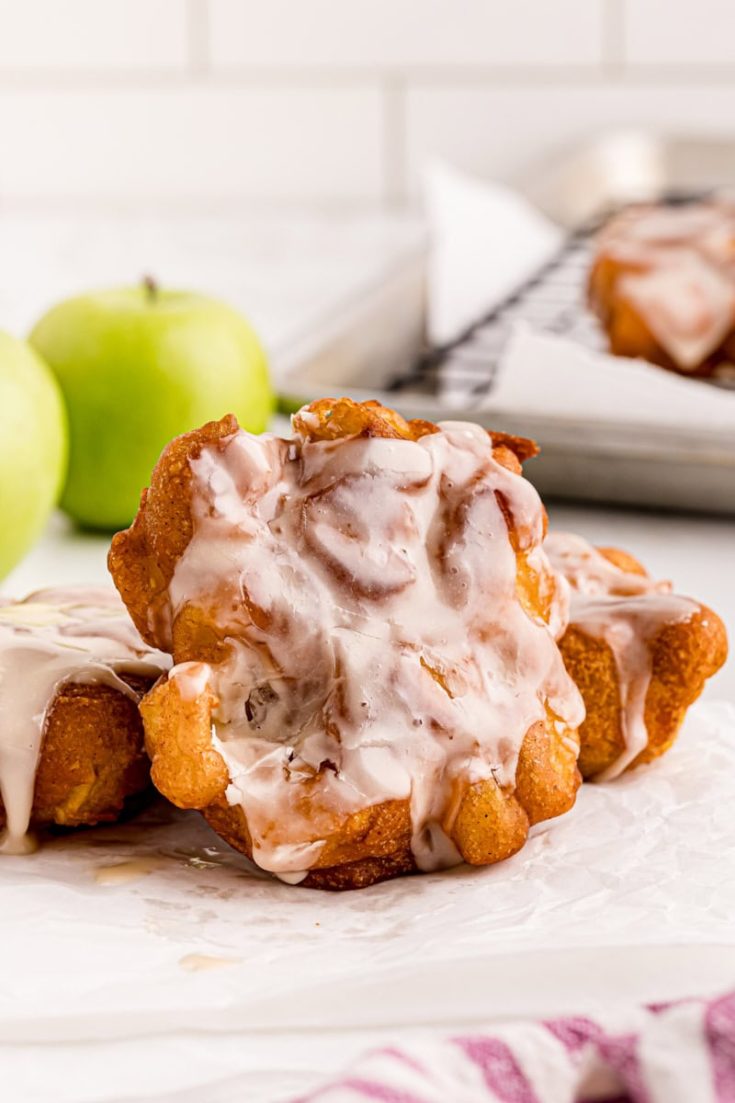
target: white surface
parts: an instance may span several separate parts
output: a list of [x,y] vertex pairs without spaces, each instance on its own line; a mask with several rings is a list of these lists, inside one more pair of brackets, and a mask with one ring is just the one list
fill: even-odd
[[[297,84],[290,88],[189,88],[121,89],[113,86],[94,92],[75,88],[14,92],[12,102],[0,91],[0,141],[4,147],[2,186],[6,194],[27,199],[68,197],[97,200],[101,194],[126,201],[219,200],[239,201],[251,197],[292,202],[371,199],[380,193],[383,179],[382,102],[379,89],[368,86],[343,87],[337,97],[328,89]],[[41,172],[42,166],[53,165],[53,172]]]

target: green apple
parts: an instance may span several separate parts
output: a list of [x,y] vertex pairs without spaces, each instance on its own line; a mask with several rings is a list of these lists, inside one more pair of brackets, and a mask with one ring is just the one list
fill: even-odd
[[0,578],[5,576],[20,559],[39,535],[58,497],[66,468],[67,452],[67,429],[62,397],[55,379],[39,355],[26,343],[0,331]]
[[136,288],[102,291],[72,298],[51,309],[35,326],[29,339],[57,376],[66,401],[70,427],[70,457],[68,478],[61,499],[62,508],[82,526],[112,530],[127,525],[135,514],[142,488],[147,485],[161,450],[172,437],[228,413],[234,413],[243,427],[255,433],[265,429],[274,405],[265,355],[253,328],[237,312],[221,302],[193,293],[160,289],[149,279]]

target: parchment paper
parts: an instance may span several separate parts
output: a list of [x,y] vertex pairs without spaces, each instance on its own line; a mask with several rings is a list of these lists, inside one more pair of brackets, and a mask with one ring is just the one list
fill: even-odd
[[[175,813],[160,804],[130,823],[57,837],[35,856],[2,859],[0,867],[0,1050],[13,1055],[12,1073],[29,1089],[23,1099],[45,1098],[30,1058],[42,1051],[46,1078],[91,1046],[98,1057],[77,1097],[58,1089],[55,1099],[165,1098],[157,1091],[193,1080],[185,1062],[206,1049],[195,1078],[216,1079],[240,1061],[264,1062],[273,1073],[231,1099],[279,1100],[305,1051],[312,1054],[311,1076],[332,1072],[363,1039],[413,1026],[439,1029],[515,1015],[580,1010],[580,1002],[667,998],[724,988],[735,979],[735,706],[716,703],[695,707],[673,752],[609,785],[585,785],[571,814],[539,827],[521,854],[497,867],[402,879],[359,892],[334,895],[286,886],[259,874],[214,836],[196,813]],[[123,1066],[133,1039],[151,1065],[150,1075],[95,1083],[92,1070]],[[213,1053],[238,1053],[217,1065]]]

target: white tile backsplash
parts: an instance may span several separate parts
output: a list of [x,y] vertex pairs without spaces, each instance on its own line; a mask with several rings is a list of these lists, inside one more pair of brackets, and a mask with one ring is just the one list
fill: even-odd
[[0,0],[0,70],[40,70],[74,72],[110,69],[138,70],[152,68],[185,70],[188,59],[188,13],[184,0]]
[[383,175],[381,91],[365,85],[334,90],[292,86],[275,88],[213,89],[137,89],[28,91],[24,89],[0,90],[0,133],[2,193],[15,198],[79,197],[91,201],[105,195],[118,199],[244,199],[296,201],[380,199]]
[[260,0],[210,0],[212,66],[232,67],[381,68],[428,66],[544,65],[549,66],[597,64],[600,60],[602,44],[602,16],[604,0],[392,0]]
[[731,66],[735,71],[735,5],[732,0],[678,0],[625,0],[624,27],[624,50],[626,59],[631,63],[691,66]]
[[478,174],[508,179],[546,155],[602,134],[606,128],[651,128],[657,132],[688,135],[734,135],[735,86],[704,86],[679,84],[662,87],[648,83],[574,83],[564,87],[539,84],[513,87],[422,87],[409,90],[407,110],[407,167],[409,187],[417,192],[422,165],[435,156],[446,158],[457,166]]
[[415,195],[420,163],[436,152],[479,172],[507,177],[539,155],[611,126],[631,123],[673,131],[714,131],[735,135],[735,0],[0,0],[0,202],[21,199],[42,205],[181,200],[390,203]]

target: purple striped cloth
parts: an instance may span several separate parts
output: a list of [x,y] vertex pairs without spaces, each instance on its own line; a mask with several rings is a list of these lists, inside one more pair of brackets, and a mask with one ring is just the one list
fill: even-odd
[[366,1054],[343,1075],[291,1103],[598,1103],[735,1103],[735,992],[710,1000],[692,1000],[590,1017],[570,1017],[538,1022],[516,1022],[483,1032],[415,1042],[403,1046],[384,1048]]

